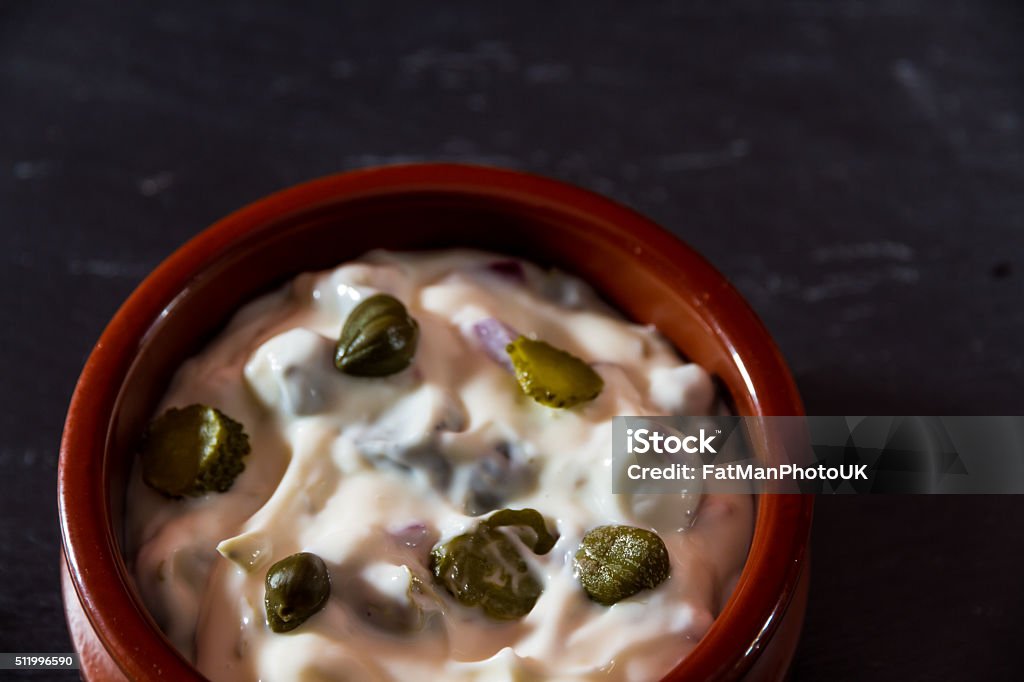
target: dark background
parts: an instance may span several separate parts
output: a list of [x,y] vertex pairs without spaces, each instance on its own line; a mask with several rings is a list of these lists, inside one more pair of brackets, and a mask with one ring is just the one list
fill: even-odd
[[[61,422],[77,374],[107,319],[142,277],[179,244],[225,213],[278,188],[326,173],[376,164],[445,158],[523,168],[593,188],[648,214],[700,250],[742,290],[782,346],[812,414],[1022,414],[1024,374],[1024,9],[1012,2],[719,1],[686,3],[540,2],[494,3],[281,3],[274,7],[235,2],[113,3],[3,2],[0,6],[0,306],[0,651],[69,651],[59,595],[55,476]],[[799,680],[1013,678],[1024,626],[1024,500],[1017,498],[820,498],[814,530],[811,602],[794,673]]]

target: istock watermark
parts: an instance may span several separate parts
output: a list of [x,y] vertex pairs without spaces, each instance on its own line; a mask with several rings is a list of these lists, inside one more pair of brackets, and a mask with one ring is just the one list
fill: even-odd
[[613,493],[751,492],[769,494],[816,493],[929,493],[933,494],[1024,493],[1024,417],[936,417],[890,416],[730,417],[617,417],[613,424]]
[[[692,454],[701,453],[707,453],[718,454],[712,445],[715,435],[708,434],[704,429],[700,429],[697,435],[683,436],[678,436],[674,434],[665,435],[660,430],[643,428],[635,429],[627,428],[626,432],[627,440],[627,452],[631,454],[635,453],[642,454],[650,452],[661,454],[675,454],[681,452]],[[716,436],[722,432],[716,429]]]

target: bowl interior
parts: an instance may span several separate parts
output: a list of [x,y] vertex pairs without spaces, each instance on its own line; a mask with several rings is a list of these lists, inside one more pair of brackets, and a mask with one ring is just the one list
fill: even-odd
[[215,335],[242,304],[303,272],[334,267],[374,248],[413,250],[470,247],[514,255],[571,272],[591,283],[614,306],[631,319],[655,325],[684,355],[708,369],[729,391],[729,399],[741,415],[761,413],[761,394],[744,389],[747,380],[733,344],[720,336],[706,306],[711,295],[706,282],[683,282],[678,275],[666,280],[656,257],[641,241],[617,230],[595,231],[589,219],[512,201],[453,193],[426,192],[340,201],[288,216],[275,225],[256,230],[212,258],[167,305],[145,335],[119,393],[107,449],[111,485],[109,490],[116,535],[120,537],[124,485],[139,438],[177,367]]
[[[230,216],[178,251],[141,285],[107,328],[76,389],[76,400],[96,399],[87,407],[72,406],[62,448],[61,499],[66,545],[78,593],[102,612],[89,617],[116,659],[140,647],[156,658],[167,673],[189,675],[186,663],[171,651],[135,593],[120,554],[125,484],[139,437],[176,368],[222,328],[239,305],[305,271],[330,268],[374,248],[410,250],[473,247],[514,255],[571,272],[590,282],[613,305],[634,321],[652,324],[682,352],[720,378],[738,414],[795,414],[802,410],[792,380],[763,328],[735,291],[699,256],[640,216],[595,195],[559,184],[508,172],[452,169],[449,182],[425,182],[424,177],[443,178],[444,172],[419,176],[419,183],[381,183],[338,176],[287,191]],[[727,611],[740,599],[760,599],[760,611],[771,608],[774,596],[761,593],[785,588],[785,561],[775,560],[774,574],[754,585],[748,574],[767,571],[754,561],[770,540],[779,551],[776,525],[809,515],[809,504],[789,505],[768,495],[760,500],[752,556]],[[755,641],[771,613],[741,613],[749,624],[717,635],[718,623],[677,672],[685,675],[740,671],[743,657],[723,663],[727,651]],[[74,465],[64,466],[71,455],[102,461],[102,508],[80,510],[94,518],[69,522],[68,489],[80,484]],[[95,591],[101,579],[89,572],[101,559],[86,556],[82,544],[96,528],[81,531],[89,524],[104,526],[111,551],[101,555],[118,576],[117,586],[102,585],[103,601]],[[115,618],[134,620],[144,630],[133,633],[131,646],[110,625]],[[792,533],[806,540],[806,528],[793,527]],[[120,661],[128,673],[135,672],[133,662]],[[90,435],[103,441],[90,451]],[[104,424],[80,424],[107,416]],[[93,386],[105,381],[106,393]]]

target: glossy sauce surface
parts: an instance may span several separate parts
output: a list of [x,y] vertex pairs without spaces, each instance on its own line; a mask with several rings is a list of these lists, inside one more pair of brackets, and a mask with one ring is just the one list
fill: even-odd
[[[701,368],[683,362],[655,330],[625,322],[578,280],[489,254],[450,251],[427,254],[374,253],[331,272],[304,274],[285,287],[246,306],[206,349],[180,368],[160,409],[197,403],[214,405],[245,425],[253,447],[245,471],[227,493],[171,501],[145,486],[135,471],[128,492],[128,553],[137,585],[152,613],[176,646],[210,679],[316,680],[428,678],[498,680],[529,678],[647,680],[663,675],[697,643],[729,596],[746,556],[753,525],[753,505],[749,496],[616,496],[611,493],[611,418],[617,415],[700,414],[715,409],[711,380]],[[432,582],[427,561],[432,546],[474,528],[492,509],[537,508],[560,534],[554,548],[544,556],[525,555],[544,590],[528,616],[500,623],[458,603]],[[610,523],[648,527],[663,538],[671,559],[671,576],[661,585],[606,608],[587,599],[574,575],[572,558],[587,530]],[[334,343],[347,316],[359,302],[381,291],[402,300],[421,328],[417,350],[410,368],[384,378],[347,377],[333,367]],[[526,397],[479,325],[491,321],[551,344],[589,362],[605,383],[598,398],[569,409],[547,408]],[[331,570],[332,596],[323,610],[287,635],[270,632],[263,611],[264,576],[273,562],[302,550],[320,555]]]

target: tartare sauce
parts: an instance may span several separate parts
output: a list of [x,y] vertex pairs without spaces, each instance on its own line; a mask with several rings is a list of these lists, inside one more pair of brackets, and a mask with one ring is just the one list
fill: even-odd
[[[712,380],[700,366],[685,362],[653,328],[625,321],[577,278],[497,255],[460,250],[417,253],[374,252],[329,272],[308,273],[243,307],[215,339],[178,369],[158,411],[198,403],[215,407],[243,425],[252,446],[243,471],[227,491],[174,499],[146,486],[136,465],[127,492],[126,552],[140,595],[171,642],[210,680],[312,681],[317,680],[654,680],[665,674],[697,645],[729,597],[744,563],[753,529],[753,499],[744,495],[612,495],[612,418],[618,415],[710,414],[718,408]],[[559,538],[547,554],[522,553],[543,589],[529,613],[514,620],[497,620],[452,598],[433,578],[429,564],[432,547],[473,529],[495,509],[537,509]],[[574,557],[586,532],[613,523],[657,532],[668,550],[671,572],[662,583],[607,607],[587,597],[576,574]],[[383,377],[349,376],[334,367],[335,345],[347,316],[361,301],[383,292],[401,301],[419,325],[419,342],[409,368]],[[502,329],[544,341],[587,362],[604,383],[597,398],[563,409],[542,405],[523,393],[503,353]],[[295,630],[282,634],[267,627],[264,581],[270,565],[299,551],[320,556],[330,571],[331,593],[324,607]]]

